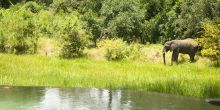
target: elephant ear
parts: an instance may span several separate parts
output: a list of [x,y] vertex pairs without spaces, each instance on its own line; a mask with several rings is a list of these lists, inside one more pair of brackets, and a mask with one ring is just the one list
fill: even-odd
[[177,48],[177,44],[176,44],[172,42],[170,46],[170,51],[172,51],[176,49]]

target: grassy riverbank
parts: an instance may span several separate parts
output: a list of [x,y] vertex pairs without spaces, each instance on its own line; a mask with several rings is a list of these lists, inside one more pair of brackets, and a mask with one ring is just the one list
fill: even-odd
[[40,86],[63,87],[82,87],[111,88],[116,89],[120,88],[125,89],[145,89],[151,91],[184,95],[188,96],[207,97],[220,97],[220,68],[209,67],[204,65],[200,65],[196,63],[184,63],[179,65],[169,66],[165,66],[160,63],[155,63],[128,61],[102,61],[83,59],[74,59],[70,60],[60,59],[56,57],[47,57],[36,55],[22,55],[0,54],[0,85],[25,86]]

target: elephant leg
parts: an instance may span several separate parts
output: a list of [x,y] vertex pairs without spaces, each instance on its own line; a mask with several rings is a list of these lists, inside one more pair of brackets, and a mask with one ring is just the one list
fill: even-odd
[[179,52],[175,50],[174,50],[172,54],[171,65],[173,64],[173,62],[179,63],[178,62],[178,58]]
[[177,51],[175,58],[176,63],[178,64],[178,59],[179,53]]
[[190,62],[194,62],[194,60],[195,54],[191,54],[189,55],[190,57]]

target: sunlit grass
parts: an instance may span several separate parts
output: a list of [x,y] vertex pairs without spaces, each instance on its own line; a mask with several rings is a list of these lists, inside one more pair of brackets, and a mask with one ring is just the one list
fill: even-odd
[[142,89],[159,92],[177,94],[188,96],[207,97],[220,97],[220,68],[210,67],[196,63],[183,63],[178,65],[170,66],[169,65],[165,66],[161,63],[138,62],[132,61],[121,61],[113,62],[115,61],[95,60],[90,60],[82,58],[78,59],[67,60],[56,57],[46,57],[38,55],[22,55],[0,54],[0,85],[25,86],[39,86],[62,87],[83,87],[87,88],[94,87],[98,88],[127,89]]

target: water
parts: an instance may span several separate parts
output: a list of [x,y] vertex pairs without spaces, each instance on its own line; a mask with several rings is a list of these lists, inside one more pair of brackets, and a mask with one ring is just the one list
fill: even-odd
[[216,106],[210,105],[204,101],[204,99],[195,98],[164,94],[147,92],[145,91],[121,90],[94,89],[66,88],[50,88],[28,87],[14,87],[10,88],[0,87],[0,110],[220,110],[220,107]]

